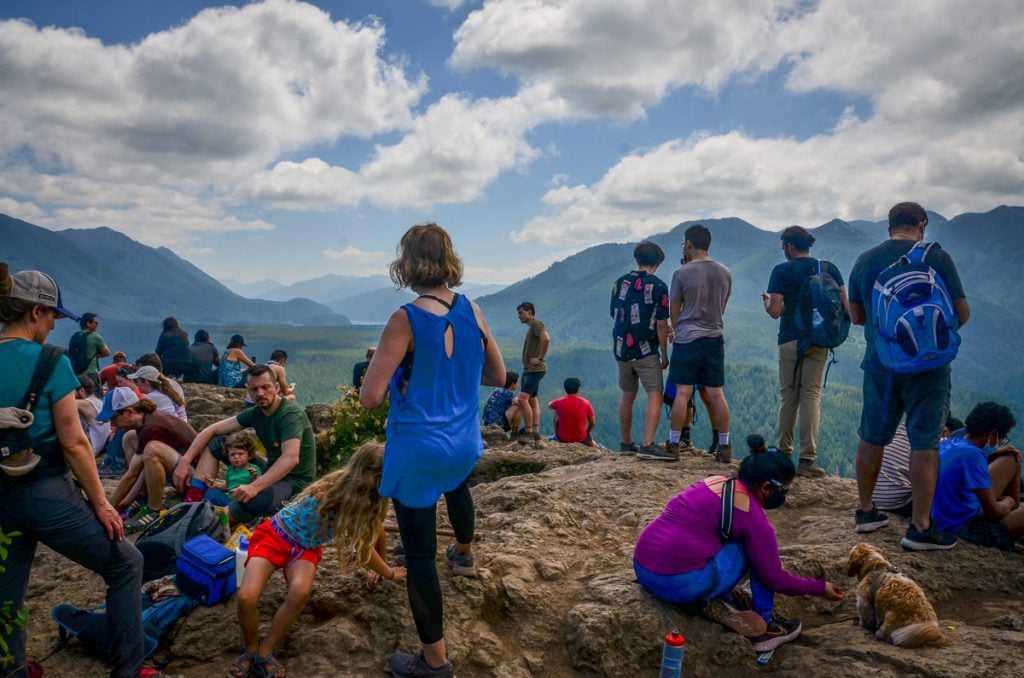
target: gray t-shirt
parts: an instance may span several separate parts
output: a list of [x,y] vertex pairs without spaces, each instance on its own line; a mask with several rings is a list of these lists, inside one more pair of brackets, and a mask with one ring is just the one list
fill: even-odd
[[690,262],[678,268],[673,274],[670,289],[670,302],[683,302],[675,324],[675,343],[689,343],[698,339],[724,336],[723,317],[728,299],[731,293],[731,274],[725,266],[711,259]]

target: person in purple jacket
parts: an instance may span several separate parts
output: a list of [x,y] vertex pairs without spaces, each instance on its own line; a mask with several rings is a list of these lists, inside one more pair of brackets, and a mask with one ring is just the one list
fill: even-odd
[[[846,597],[841,588],[825,580],[800,577],[785,571],[780,560],[776,535],[764,512],[782,506],[796,470],[789,457],[772,448],[765,450],[763,438],[753,435],[748,438],[751,453],[741,464],[735,486],[732,522],[728,541],[721,534],[722,496],[728,477],[713,476],[692,485],[670,500],[662,514],[644,529],[635,547],[634,566],[639,583],[657,597],[673,603],[701,603],[705,615],[750,638],[756,652],[766,652],[798,637],[802,629],[799,620],[788,620],[773,613],[775,592],[790,595],[817,595],[834,602]],[[750,578],[751,597],[735,586],[748,574]]]

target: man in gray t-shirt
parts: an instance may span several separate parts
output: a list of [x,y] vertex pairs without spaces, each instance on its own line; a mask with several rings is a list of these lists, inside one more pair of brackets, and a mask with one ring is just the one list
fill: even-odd
[[[731,290],[732,281],[729,269],[708,257],[711,235],[707,228],[698,224],[686,229],[683,248],[684,264],[673,273],[670,289],[670,319],[674,330],[673,345],[668,381],[677,385],[677,391],[672,410],[670,434],[667,450],[671,454],[678,455],[687,406],[695,385],[704,385],[712,427],[719,432],[716,459],[723,462],[731,461],[731,445],[729,439],[729,407],[724,395],[724,332],[723,317]],[[684,438],[682,444],[689,447],[689,441]]]

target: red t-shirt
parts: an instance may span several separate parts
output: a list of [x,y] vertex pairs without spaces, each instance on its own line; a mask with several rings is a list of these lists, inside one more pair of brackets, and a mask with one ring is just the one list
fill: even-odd
[[558,422],[556,432],[557,438],[563,442],[583,442],[587,439],[588,417],[594,417],[594,411],[589,401],[577,395],[567,395],[551,402],[549,407],[557,413]]
[[106,387],[107,391],[117,387],[116,374],[119,369],[126,366],[126,363],[114,363],[100,370],[99,377],[101,384]]
[[155,440],[162,442],[174,449],[180,454],[184,454],[197,435],[194,429],[187,423],[176,417],[160,411],[156,411],[145,416],[143,427],[138,431],[138,446],[135,454],[141,454],[148,443]]

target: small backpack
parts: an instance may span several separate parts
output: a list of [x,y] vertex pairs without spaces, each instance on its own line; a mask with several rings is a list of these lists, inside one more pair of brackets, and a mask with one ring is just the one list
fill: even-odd
[[828,271],[828,262],[817,260],[817,271],[803,280],[798,297],[798,307],[794,319],[801,336],[799,346],[801,356],[808,347],[819,347],[833,349],[841,345],[847,339],[851,323],[850,317],[843,305],[840,285]]
[[72,369],[76,375],[82,374],[86,372],[90,365],[90,358],[87,354],[87,337],[88,333],[84,331],[77,331],[72,336],[68,343],[67,355],[71,363]]
[[208,535],[218,540],[222,540],[228,536],[228,528],[222,524],[215,508],[210,504],[204,501],[178,504],[161,515],[141,533],[134,546],[143,554],[143,581],[150,581],[176,572],[176,561],[181,554],[182,546],[188,541],[201,534]]
[[922,241],[880,273],[874,284],[871,303],[876,332],[874,345],[880,362],[886,368],[897,373],[918,373],[948,364],[955,358],[961,341],[958,333],[959,321],[946,285],[940,275],[924,261],[935,244]]

